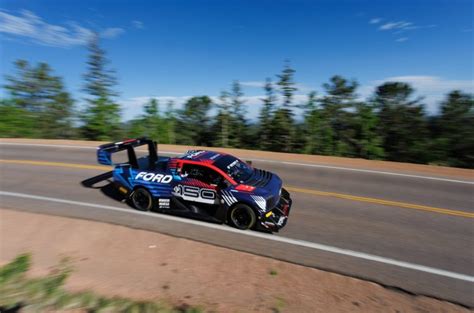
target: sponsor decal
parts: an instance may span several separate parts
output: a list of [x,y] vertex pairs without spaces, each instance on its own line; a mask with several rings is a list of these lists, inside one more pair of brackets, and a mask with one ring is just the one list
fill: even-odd
[[227,166],[227,169],[231,169],[233,166],[238,165],[236,164],[240,161],[236,159],[236,160],[231,163]]
[[170,208],[170,199],[159,199],[158,202],[159,208]]
[[183,199],[188,201],[199,202],[203,203],[212,204],[216,203],[216,198],[217,198],[215,190],[205,188],[201,188],[194,186],[190,186],[176,185],[173,190],[173,195],[179,196]]
[[214,160],[215,159],[221,155],[217,153],[215,154],[208,159],[210,159]]
[[200,150],[196,151],[195,150],[191,150],[186,153],[186,158],[191,158],[191,159],[196,157],[205,152],[204,150]]
[[141,172],[140,172],[136,175],[135,179],[137,180],[140,179],[149,182],[154,182],[158,183],[169,184],[172,180],[173,179],[171,175],[165,175],[157,173]]

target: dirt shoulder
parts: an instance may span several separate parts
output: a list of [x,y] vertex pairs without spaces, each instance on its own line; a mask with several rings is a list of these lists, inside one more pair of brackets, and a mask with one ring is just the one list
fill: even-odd
[[105,296],[119,296],[157,301],[163,299],[174,304],[203,305],[206,309],[221,312],[469,312],[469,310],[451,303],[421,296],[413,296],[384,288],[377,284],[336,274],[193,241],[120,226],[81,220],[0,209],[0,263],[4,264],[22,252],[31,252],[33,256],[33,275],[44,275],[63,257],[71,257],[75,270],[66,285],[71,291],[92,290]]
[[[184,152],[190,149],[210,149],[229,153],[241,157],[239,158],[260,159],[289,162],[336,166],[365,169],[425,175],[431,175],[448,177],[452,178],[469,179],[474,179],[474,170],[456,168],[439,166],[383,161],[378,161],[352,158],[332,157],[328,156],[281,153],[262,151],[239,149],[228,149],[212,147],[183,146],[177,145],[159,145],[159,150],[163,151]],[[70,140],[55,140],[3,138],[0,142],[43,144],[93,146],[95,147],[105,142]]]

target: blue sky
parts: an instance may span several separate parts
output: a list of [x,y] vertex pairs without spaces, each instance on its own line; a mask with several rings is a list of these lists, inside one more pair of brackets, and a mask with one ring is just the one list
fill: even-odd
[[117,71],[119,82],[118,89],[125,119],[129,119],[140,113],[142,104],[150,97],[157,97],[161,100],[174,99],[180,104],[189,96],[206,94],[215,97],[235,79],[243,83],[250,117],[256,116],[262,91],[260,87],[266,77],[274,78],[281,69],[285,59],[289,59],[296,70],[296,80],[300,89],[295,100],[303,101],[310,89],[322,94],[322,84],[335,74],[357,79],[361,85],[358,92],[361,98],[367,97],[376,85],[386,80],[398,80],[412,83],[420,95],[424,95],[428,112],[435,113],[442,95],[455,88],[474,93],[473,74],[473,0],[435,1],[315,1],[178,1],[67,1],[3,0],[0,4],[1,66],[1,85],[5,83],[3,75],[13,72],[12,62],[19,58],[34,62],[47,61],[54,69],[56,74],[64,77],[67,88],[81,104],[81,90],[87,52],[85,45],[92,31],[99,31],[112,68]]

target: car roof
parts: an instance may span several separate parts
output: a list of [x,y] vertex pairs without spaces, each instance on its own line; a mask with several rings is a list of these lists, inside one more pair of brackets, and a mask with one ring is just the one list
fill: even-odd
[[220,152],[204,150],[188,150],[183,156],[179,157],[179,159],[196,161],[206,163],[211,163],[211,164],[218,160],[220,158],[228,154]]

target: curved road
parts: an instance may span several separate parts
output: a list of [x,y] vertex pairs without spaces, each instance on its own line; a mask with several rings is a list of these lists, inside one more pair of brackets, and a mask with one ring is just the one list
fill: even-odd
[[474,307],[474,179],[434,177],[427,179],[416,173],[409,175],[391,175],[375,172],[300,165],[275,161],[255,160],[253,166],[279,173],[292,195],[294,203],[288,226],[275,236],[254,232],[240,232],[226,226],[204,223],[156,214],[136,212],[120,201],[108,186],[107,175],[96,176],[107,172],[107,168],[96,164],[94,147],[62,147],[0,143],[0,157],[1,179],[0,191],[2,208],[39,212],[104,221],[181,236],[323,269],[363,278],[413,293],[433,296]]

